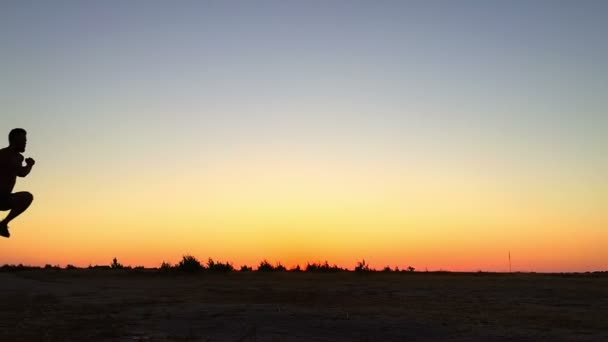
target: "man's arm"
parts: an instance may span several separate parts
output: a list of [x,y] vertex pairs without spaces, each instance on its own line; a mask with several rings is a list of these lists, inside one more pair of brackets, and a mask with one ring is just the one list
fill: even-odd
[[22,155],[19,159],[19,166],[17,170],[17,176],[20,177],[26,177],[30,172],[35,162],[32,158],[29,158],[25,159],[26,165],[27,166],[22,166],[23,160],[23,159]]
[[17,176],[20,177],[25,177],[30,173],[32,166],[33,165],[28,165],[26,166],[22,166],[18,171]]

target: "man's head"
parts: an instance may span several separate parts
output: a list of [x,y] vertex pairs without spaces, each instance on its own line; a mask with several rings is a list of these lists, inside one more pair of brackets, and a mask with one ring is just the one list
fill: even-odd
[[15,149],[19,152],[25,152],[25,150],[27,142],[26,134],[27,134],[25,130],[21,128],[16,128],[12,130],[11,130],[9,134],[9,145]]

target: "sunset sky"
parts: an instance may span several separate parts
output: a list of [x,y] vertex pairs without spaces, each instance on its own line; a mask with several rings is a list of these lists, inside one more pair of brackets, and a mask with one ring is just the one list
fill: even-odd
[[546,272],[608,270],[608,1],[193,1],[1,1],[0,12],[0,140],[15,126],[28,129],[28,148],[24,155],[38,161],[29,177],[18,180],[16,190],[29,190],[36,197],[31,209],[10,224],[12,237],[0,240],[0,263],[97,265],[110,263],[114,256],[125,265],[159,266],[162,261],[176,263],[185,254],[255,266],[263,259],[289,266],[325,260],[352,269],[363,258],[377,268],[415,266],[418,270],[507,271],[509,250],[514,270]]

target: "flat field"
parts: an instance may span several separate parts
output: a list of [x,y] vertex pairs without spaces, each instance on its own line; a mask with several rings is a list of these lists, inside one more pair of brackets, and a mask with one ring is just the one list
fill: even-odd
[[310,341],[474,341],[478,340],[493,341],[608,341],[608,275],[603,274],[557,275],[536,274],[384,273],[363,274],[348,272],[326,274],[239,272],[224,274],[164,274],[153,271],[81,270],[40,270],[0,273],[0,341]]

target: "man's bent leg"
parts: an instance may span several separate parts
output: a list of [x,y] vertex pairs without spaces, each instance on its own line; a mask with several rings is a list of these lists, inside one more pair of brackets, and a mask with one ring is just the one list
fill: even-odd
[[11,195],[11,209],[9,213],[4,220],[0,221],[0,226],[6,227],[11,221],[25,211],[31,204],[33,200],[33,195],[28,192],[18,192]]
[[[10,194],[1,194],[0,197],[0,210],[5,211],[10,211],[12,208],[11,200],[12,196],[12,194],[8,193]],[[9,236],[10,238],[10,233],[8,230],[8,226],[0,221],[0,236],[8,238]]]

